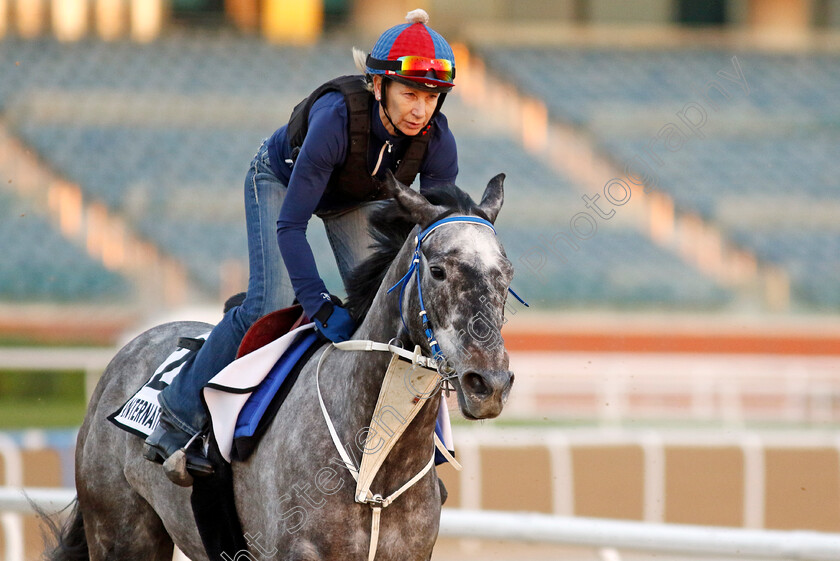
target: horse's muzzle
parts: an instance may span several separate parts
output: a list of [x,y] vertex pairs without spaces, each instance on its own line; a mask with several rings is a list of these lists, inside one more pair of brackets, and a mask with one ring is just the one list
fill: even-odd
[[460,376],[461,393],[459,392],[459,403],[462,413],[469,419],[488,419],[496,417],[500,414],[509,394],[514,378],[513,372],[506,371],[487,371],[483,372],[469,371]]

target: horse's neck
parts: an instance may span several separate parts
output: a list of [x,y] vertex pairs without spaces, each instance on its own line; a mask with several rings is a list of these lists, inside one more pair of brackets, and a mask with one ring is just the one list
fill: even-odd
[[[352,438],[370,424],[386,371],[392,355],[386,352],[352,352],[334,351],[341,353],[342,365],[339,370],[343,375],[335,377],[334,396],[343,396],[343,402],[340,423],[344,425],[345,438]],[[387,290],[397,282],[408,269],[413,255],[413,245],[407,242],[403,247],[388,270],[366,317],[352,338],[387,343],[400,332],[402,324],[399,313],[397,291],[387,295]],[[391,479],[397,481],[409,471],[417,472],[429,459],[432,450],[427,446],[431,441],[438,409],[440,396],[428,399],[426,404],[400,439],[382,469],[377,483],[389,484]]]
[[[388,294],[387,290],[397,282],[408,268],[413,254],[411,246],[406,242],[389,268],[366,316],[352,338],[387,343],[400,332],[401,324],[398,305],[399,294],[395,293]],[[346,376],[341,381],[343,395],[352,396],[351,402],[355,402],[353,409],[360,418],[348,418],[348,421],[368,423],[373,412],[387,367],[391,357],[390,353],[378,351],[374,352],[353,352],[341,357],[347,371],[355,374]]]
[[387,342],[398,334],[402,326],[402,321],[399,314],[399,303],[400,291],[399,287],[389,294],[388,289],[395,285],[409,269],[413,255],[414,249],[413,244],[407,240],[389,267],[366,315],[362,323],[354,335],[354,339],[369,339],[378,341]]

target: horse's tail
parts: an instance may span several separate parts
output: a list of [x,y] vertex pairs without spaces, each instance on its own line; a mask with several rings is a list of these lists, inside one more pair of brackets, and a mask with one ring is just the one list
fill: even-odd
[[88,546],[86,538],[82,512],[77,498],[72,503],[73,508],[69,516],[61,526],[39,509],[36,509],[47,527],[45,531],[45,538],[48,548],[43,557],[43,561],[90,561]]

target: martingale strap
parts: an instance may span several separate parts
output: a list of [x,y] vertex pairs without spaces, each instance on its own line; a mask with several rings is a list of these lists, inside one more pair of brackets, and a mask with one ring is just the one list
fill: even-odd
[[[325,357],[335,348],[346,350],[375,350],[382,351],[400,348],[371,341],[349,341],[344,343],[335,343],[324,351],[318,363],[316,371],[316,386],[321,409],[333,442],[345,466],[357,482],[356,494],[354,498],[356,502],[370,505],[372,510],[371,533],[368,561],[374,561],[378,544],[381,511],[423,478],[434,467],[435,455],[434,447],[430,460],[422,469],[392,494],[386,497],[371,492],[370,486],[378,470],[388,453],[404,430],[422,407],[421,403],[408,415],[402,425],[402,429],[393,438],[389,448],[372,460],[368,458],[369,454],[364,454],[361,467],[357,469],[353,460],[342,445],[339,437],[325,405],[320,388],[319,375]],[[391,367],[399,363],[406,363],[410,359],[402,358],[403,353],[394,353],[377,405],[377,410],[388,385],[389,375],[392,381],[396,376],[401,383],[404,371]],[[419,366],[422,370],[434,370],[434,376],[427,376],[433,383],[437,377],[436,369],[428,366],[420,366],[418,360],[411,364],[412,368]],[[419,347],[415,348],[415,356],[425,359],[427,364],[432,360],[419,354]],[[362,343],[362,345],[347,345],[346,343]],[[425,388],[430,389],[434,383]]]
[[436,393],[439,377],[435,369],[420,367],[397,355],[393,354],[381,386],[377,402],[369,424],[372,430],[368,434],[360,468],[355,495],[357,502],[365,502],[374,496],[370,489],[375,477],[391,450],[426,403],[427,399]]
[[[316,370],[316,385],[320,406],[332,440],[345,466],[357,482],[359,481],[359,469],[342,444],[326,407],[320,387],[320,370],[325,359],[334,348],[347,351],[351,350],[372,351],[403,351],[395,353],[406,358],[407,351],[393,345],[367,341],[353,341],[334,343],[325,349],[320,358]],[[432,359],[419,355],[419,348],[415,348],[415,355],[407,355],[420,358],[414,364],[429,371],[434,368],[427,365],[435,363]],[[403,491],[399,491],[389,497],[388,505],[397,495]],[[427,466],[421,473],[423,474],[432,466]],[[358,495],[355,499],[359,502],[366,502],[359,499]],[[434,452],[432,458],[432,465],[434,464]],[[436,439],[436,447],[440,441]],[[441,443],[440,447],[445,448]]]

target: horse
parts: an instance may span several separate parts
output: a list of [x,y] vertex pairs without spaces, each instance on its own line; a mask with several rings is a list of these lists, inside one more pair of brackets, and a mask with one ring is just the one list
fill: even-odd
[[[491,226],[503,204],[503,173],[490,180],[478,205],[460,187],[435,188],[424,196],[390,177],[384,182],[391,197],[370,219],[376,250],[357,270],[348,287],[348,308],[355,317],[364,316],[352,339],[386,342],[409,349],[419,345],[425,356],[447,357],[440,371],[452,384],[462,416],[471,420],[494,418],[501,413],[514,379],[500,332],[513,268]],[[231,464],[236,506],[250,548],[235,558],[304,561],[368,559],[372,534],[370,505],[354,501],[354,480],[338,456],[319,406],[319,390],[345,451],[358,462],[391,353],[336,350],[326,344],[311,356],[250,459]],[[120,350],[107,367],[94,392],[77,440],[75,472],[77,497],[60,533],[58,546],[46,556],[53,561],[87,560],[98,561],[170,561],[174,544],[192,560],[207,560],[190,505],[190,489],[172,485],[160,467],[142,458],[143,441],[106,421],[148,378],[173,350],[178,337],[193,337],[211,328],[199,322],[176,322],[157,326],[139,335]],[[429,560],[438,533],[442,490],[433,467],[381,514],[375,559],[379,561]],[[375,478],[374,488],[391,493],[428,465],[443,385],[439,385],[396,443]],[[473,217],[474,221],[450,221],[425,237],[421,250],[412,231],[426,228],[444,217]],[[417,281],[405,282],[405,273],[413,268]],[[435,340],[430,343],[426,330],[432,326]],[[402,291],[390,291],[403,278]]]

